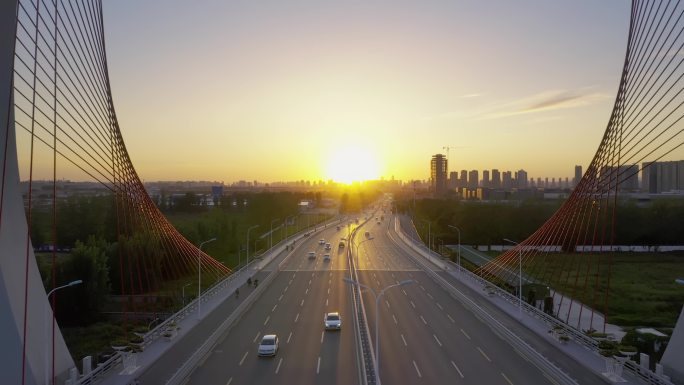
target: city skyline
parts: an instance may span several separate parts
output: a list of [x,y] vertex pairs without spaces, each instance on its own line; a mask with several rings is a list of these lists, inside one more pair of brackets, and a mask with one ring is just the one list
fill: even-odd
[[[461,4],[428,3],[356,4],[345,5],[299,2],[284,4],[210,3],[201,8],[175,2],[161,7],[127,1],[104,4],[109,65],[118,117],[127,146],[141,178],[148,180],[314,180],[341,179],[332,164],[340,152],[356,153],[368,159],[377,175],[363,174],[362,179],[425,179],[423,158],[451,145],[450,163],[470,169],[513,163],[535,175],[565,175],[570,164],[589,164],[607,122],[624,56],[629,12],[628,3],[583,1],[550,6],[538,0],[513,5],[503,2],[494,7],[472,2]],[[152,149],[145,145],[153,140],[163,144]],[[592,65],[585,65],[586,57],[592,57]],[[560,145],[573,151],[557,151]]]

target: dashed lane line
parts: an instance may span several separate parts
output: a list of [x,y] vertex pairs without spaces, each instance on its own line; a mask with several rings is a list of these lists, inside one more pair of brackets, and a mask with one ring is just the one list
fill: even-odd
[[394,314],[392,316],[395,323],[396,324],[398,324],[398,321]]
[[401,334],[401,338],[405,346],[407,346],[407,343],[405,339],[403,334]]
[[326,308],[328,305],[328,298],[326,298]]
[[390,308],[390,305],[388,301],[386,299],[385,302],[388,309]]
[[415,310],[416,306],[413,301],[410,301],[410,303]]
[[426,326],[427,324],[427,322],[421,314],[420,317],[422,321]]
[[300,303],[300,307],[302,307],[304,303],[304,299],[302,299]]
[[298,312],[294,321],[295,323],[298,322],[299,316],[300,315]]
[[422,378],[422,375],[415,361],[416,360],[413,360],[413,364],[419,378]]
[[305,292],[305,294],[308,294],[309,288],[307,288]]
[[491,360],[482,349],[478,346],[477,348],[479,351],[487,361],[492,362]]
[[321,358],[319,355],[318,360],[316,371],[316,374],[319,374],[320,368]]
[[501,374],[505,380],[506,380],[509,385],[514,385],[512,381],[502,372],[501,373]]
[[278,374],[280,368],[283,361],[283,358],[280,358],[277,366],[275,372],[275,374]]
[[444,309],[440,303],[438,302],[436,303],[437,307],[441,310],[445,310]]
[[286,342],[289,343],[293,334],[293,332],[290,332]]
[[245,352],[242,358],[239,363],[239,366],[241,366],[246,358],[249,352],[247,352],[249,351]]
[[441,342],[435,334],[433,334],[433,336],[435,340],[440,347],[442,347],[442,343]]
[[451,361],[452,366],[456,369],[461,378],[464,378],[464,376],[459,368],[454,362],[455,361]]
[[276,303],[272,309],[272,311],[273,313],[276,309],[278,305]]
[[427,295],[429,298],[434,300],[434,297],[429,293],[427,293]]
[[282,293],[278,300],[279,301],[281,301],[283,297]]
[[264,321],[263,325],[266,325],[270,319],[270,316],[267,316],[265,321]]
[[260,335],[260,331],[258,332],[257,333],[255,337],[254,336],[253,342],[256,342]]
[[407,296],[407,292],[403,289],[402,290],[403,294],[406,296]]
[[321,337],[320,341],[322,345],[324,339],[325,331],[322,331],[321,333]]
[[455,323],[455,321],[448,313],[447,316],[452,323]]
[[471,340],[471,337],[462,329],[460,329],[462,333],[468,340]]
[[226,385],[230,385],[232,383],[233,377],[231,377],[226,384]]

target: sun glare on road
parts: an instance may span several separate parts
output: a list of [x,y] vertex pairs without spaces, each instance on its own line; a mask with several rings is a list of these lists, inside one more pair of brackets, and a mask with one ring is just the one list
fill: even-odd
[[335,150],[331,155],[327,164],[327,177],[337,182],[350,184],[354,182],[369,180],[378,179],[380,171],[378,161],[369,150],[358,147],[345,147]]

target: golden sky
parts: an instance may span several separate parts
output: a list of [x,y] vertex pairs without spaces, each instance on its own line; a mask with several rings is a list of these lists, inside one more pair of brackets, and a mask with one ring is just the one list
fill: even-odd
[[[110,76],[116,110],[128,151],[142,180],[244,180],[274,181],[308,179],[374,178],[373,173],[399,179],[428,179],[430,156],[451,146],[449,170],[474,169],[527,170],[530,177],[571,177],[575,163],[587,166],[598,145],[612,108],[622,66],[627,36],[629,2],[618,0],[549,2],[545,0],[507,1],[359,1],[341,2],[313,1],[216,1],[201,2],[116,0],[105,2],[105,25]],[[355,154],[342,171],[345,154]]]

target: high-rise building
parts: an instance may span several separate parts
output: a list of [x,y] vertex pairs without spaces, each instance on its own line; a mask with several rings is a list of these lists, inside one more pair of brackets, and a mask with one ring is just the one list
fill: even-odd
[[435,195],[440,196],[445,194],[447,190],[447,161],[446,157],[442,154],[436,154],[432,156],[431,163],[431,184],[432,190]]
[[526,171],[521,169],[522,170],[517,171],[516,174],[516,183],[517,187],[522,189],[528,187],[528,178],[527,173]]
[[466,188],[468,185],[468,174],[467,170],[462,170],[460,171],[459,186],[461,188]]
[[479,174],[478,170],[471,170],[468,175],[468,188],[472,190],[473,190],[477,189],[479,182]]
[[501,188],[501,177],[500,173],[498,169],[492,169],[491,182],[491,187],[497,189]]
[[489,186],[490,188],[489,170],[483,170],[482,187],[488,188]]
[[449,188],[452,189],[456,189],[459,187],[459,183],[458,172],[454,171],[453,171],[449,173]]
[[581,179],[582,177],[582,166],[580,165],[575,165],[575,172],[573,182],[573,187],[576,187]]
[[671,161],[647,163],[642,163],[642,190],[651,193],[659,193],[680,190],[684,190],[684,160],[678,161]]
[[502,175],[502,185],[503,189],[511,189],[513,186],[512,175],[511,171],[504,171]]

